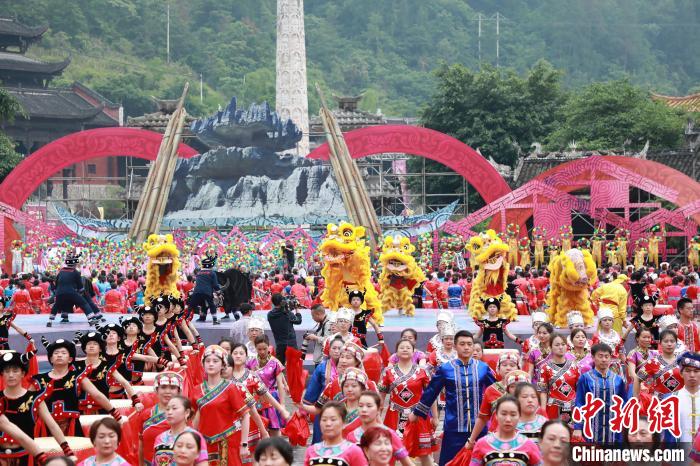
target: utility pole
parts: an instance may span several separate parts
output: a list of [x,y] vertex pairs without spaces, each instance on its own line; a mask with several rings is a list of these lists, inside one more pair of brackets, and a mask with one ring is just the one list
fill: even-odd
[[478,59],[480,70],[481,68],[481,63],[482,59],[481,52],[481,47],[482,25],[482,15],[483,14],[479,13],[478,18]]
[[200,74],[200,103],[204,102],[203,101],[203,76],[201,72]]
[[170,63],[170,5],[171,4],[167,3],[167,16],[166,37],[166,56],[167,54],[166,61],[168,63]]
[[497,69],[499,67],[500,49],[500,14],[498,11],[496,14],[496,65]]

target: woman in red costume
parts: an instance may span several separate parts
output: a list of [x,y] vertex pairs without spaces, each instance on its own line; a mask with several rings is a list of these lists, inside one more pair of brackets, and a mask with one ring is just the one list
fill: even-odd
[[168,403],[174,395],[179,395],[181,391],[183,380],[179,374],[172,372],[162,372],[156,376],[154,383],[154,387],[157,398],[157,404],[138,413],[134,416],[130,417],[130,421],[135,423],[135,430],[139,432],[139,463],[148,466],[152,464],[154,456],[154,446],[156,438],[162,433],[168,430],[169,426],[166,420],[166,408]]
[[[423,391],[430,381],[430,377],[414,360],[415,345],[411,340],[400,340],[396,346],[397,363],[386,368],[383,373],[379,387],[380,393],[389,395],[389,404],[385,415],[384,424],[391,429],[398,432],[402,435],[410,413],[415,405],[420,401]],[[432,411],[433,430],[426,432],[421,432],[418,437],[427,440],[421,449],[419,457],[423,466],[432,464],[431,457],[433,432],[438,420],[437,406],[433,404]]]
[[681,375],[676,356],[674,352],[676,348],[677,338],[676,334],[671,330],[663,330],[659,336],[661,352],[655,356],[646,361],[637,372],[638,378],[636,382],[641,383],[641,387],[635,387],[635,393],[641,393],[643,397],[645,393],[661,397],[679,390],[684,387],[684,381]]
[[254,404],[254,400],[244,387],[222,378],[222,373],[227,363],[227,352],[218,345],[212,345],[206,348],[202,356],[205,373],[205,381],[196,388],[193,393],[198,409],[194,422],[194,427],[204,436],[208,446],[210,466],[242,466],[242,458],[248,458],[250,454],[247,442],[250,424],[250,411]]
[[29,293],[24,282],[19,282],[18,288],[12,296],[11,301],[9,307],[12,308],[15,314],[33,314],[34,312],[31,305],[31,298]]
[[577,362],[573,357],[567,357],[567,342],[565,337],[559,334],[554,334],[550,340],[550,346],[552,351],[550,359],[545,361],[541,368],[537,386],[541,406],[545,407],[549,419],[560,419],[568,424],[572,422],[571,416],[576,398],[576,387],[580,374]]

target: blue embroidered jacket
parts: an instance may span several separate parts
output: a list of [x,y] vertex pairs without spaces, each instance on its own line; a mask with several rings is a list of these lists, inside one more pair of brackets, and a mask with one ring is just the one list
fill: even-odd
[[424,391],[420,401],[413,410],[416,415],[425,418],[442,390],[445,390],[446,403],[444,425],[444,432],[471,432],[476,421],[485,389],[496,381],[495,375],[491,369],[486,363],[472,358],[466,365],[461,360],[457,359],[444,363],[437,368],[428,386]]
[[[611,408],[613,404],[612,395],[619,395],[625,403],[628,398],[628,392],[624,380],[612,371],[608,370],[605,377],[596,369],[594,368],[581,376],[577,382],[575,407],[581,408],[585,405],[586,393],[591,392],[593,396],[602,400],[604,404],[602,409],[591,419],[592,427],[593,439],[587,439],[597,443],[618,443],[622,442],[622,433],[613,433],[610,429],[610,422],[614,416]],[[574,429],[583,430],[583,422],[578,423],[574,423]]]

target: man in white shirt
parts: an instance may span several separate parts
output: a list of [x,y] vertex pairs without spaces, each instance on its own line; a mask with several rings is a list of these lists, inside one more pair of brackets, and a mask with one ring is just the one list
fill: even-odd
[[700,353],[692,352],[686,352],[678,357],[678,362],[684,382],[684,387],[668,396],[676,395],[679,399],[679,419],[681,434],[679,439],[672,439],[667,434],[667,440],[688,443],[692,443],[696,433],[700,430]]
[[240,343],[245,344],[248,340],[248,336],[247,334],[249,322],[252,317],[253,305],[249,303],[242,303],[239,308],[242,315],[242,317],[231,325],[230,331],[230,335],[236,343]]

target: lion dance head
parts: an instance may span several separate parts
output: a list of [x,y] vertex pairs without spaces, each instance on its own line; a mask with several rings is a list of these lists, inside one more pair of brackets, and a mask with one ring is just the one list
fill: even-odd
[[151,234],[143,245],[143,247],[149,258],[147,266],[145,300],[151,300],[163,295],[169,295],[179,298],[180,294],[177,288],[177,281],[180,265],[179,256],[179,252],[171,234],[163,235]]
[[596,267],[591,253],[587,250],[582,250],[574,248],[567,251],[562,251],[552,259],[548,268],[550,272],[550,288],[547,298],[549,320],[557,327],[562,328],[567,326],[567,315],[569,311],[578,310],[582,315],[586,326],[590,326],[593,321],[593,314],[589,298],[589,288],[594,282],[596,278]]
[[382,266],[382,272],[379,280],[381,291],[381,301],[384,309],[397,309],[402,310],[410,316],[415,314],[415,306],[413,302],[413,293],[416,287],[426,279],[422,271],[417,265],[412,253],[417,249],[412,245],[407,237],[387,236],[384,240],[379,261]]
[[486,312],[483,302],[492,297],[501,300],[499,316],[511,320],[516,320],[517,310],[509,295],[506,293],[507,281],[510,266],[506,259],[510,248],[499,237],[494,230],[488,230],[470,239],[467,248],[473,258],[478,269],[477,275],[473,282],[470,298],[469,307],[470,313],[474,319],[482,319]]
[[366,291],[364,302],[367,308],[373,310],[375,319],[378,323],[383,324],[382,307],[375,289],[370,280],[370,255],[369,248],[364,239],[366,232],[364,227],[343,222],[338,225],[334,224],[327,225],[327,233],[319,248],[321,256],[324,262],[324,266],[321,272],[326,285],[320,299],[324,306],[334,311],[341,307],[349,307],[347,290],[355,290]]

